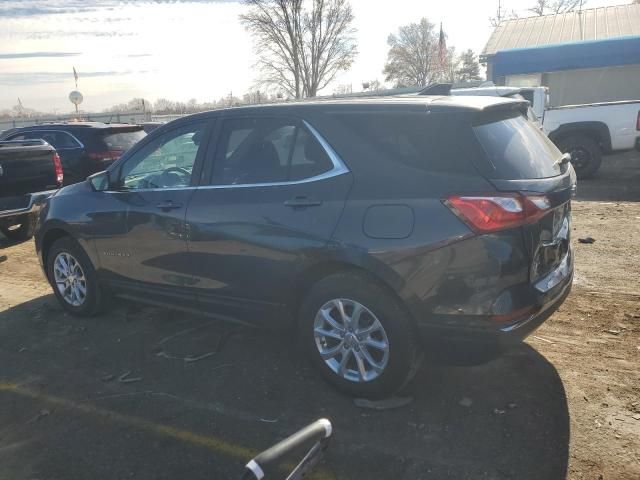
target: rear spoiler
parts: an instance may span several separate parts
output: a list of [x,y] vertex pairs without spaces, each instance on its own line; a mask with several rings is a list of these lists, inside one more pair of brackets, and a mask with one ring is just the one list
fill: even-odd
[[133,125],[107,127],[100,129],[106,133],[111,133],[120,132],[122,133],[140,131],[145,129],[142,125],[135,124],[131,124]]
[[418,92],[418,96],[419,95],[449,96],[452,88],[454,84],[448,83],[436,83],[426,87],[422,90]]
[[[497,112],[507,110],[516,110],[525,115],[526,116],[530,103],[526,100],[519,100],[517,101],[511,101],[508,103],[500,103],[489,106],[484,109],[483,108],[483,112]],[[504,98],[509,98],[509,100],[514,100],[508,97],[501,97]]]
[[493,104],[485,107],[476,113],[474,124],[480,124],[489,123],[504,118],[505,116],[509,116],[510,112],[518,112],[518,114],[526,116],[529,106],[529,102],[525,100],[519,101],[515,101],[507,97],[495,97],[498,98],[504,98],[509,101]]

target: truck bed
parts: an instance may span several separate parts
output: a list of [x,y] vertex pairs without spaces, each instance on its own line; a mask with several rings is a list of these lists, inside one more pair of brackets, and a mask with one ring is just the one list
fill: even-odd
[[58,188],[53,157],[55,149],[47,143],[40,140],[33,141],[0,142],[0,212],[19,209],[28,207],[31,198],[30,194]]

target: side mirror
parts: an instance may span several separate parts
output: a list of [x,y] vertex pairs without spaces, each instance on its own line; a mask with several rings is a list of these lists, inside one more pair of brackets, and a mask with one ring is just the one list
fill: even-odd
[[108,190],[111,183],[109,174],[107,171],[103,171],[94,174],[88,177],[88,180],[93,190],[99,192]]

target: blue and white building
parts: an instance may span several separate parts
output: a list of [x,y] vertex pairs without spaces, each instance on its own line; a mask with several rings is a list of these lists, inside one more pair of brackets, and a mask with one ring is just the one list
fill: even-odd
[[551,106],[591,103],[597,102],[640,99],[640,4],[625,5],[587,9],[569,13],[522,18],[504,21],[494,30],[480,57],[487,67],[487,78],[498,85],[517,86],[549,86]]

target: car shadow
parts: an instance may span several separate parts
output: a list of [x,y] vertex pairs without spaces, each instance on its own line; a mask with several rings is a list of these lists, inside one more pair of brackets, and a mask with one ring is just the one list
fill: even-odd
[[264,449],[314,419],[327,416],[334,424],[334,436],[320,470],[320,478],[387,479],[422,478],[561,479],[566,478],[569,442],[569,417],[564,386],[554,366],[526,343],[484,365],[472,367],[423,366],[403,395],[413,399],[406,407],[387,410],[362,409],[323,382],[299,353],[293,332],[263,330],[226,324],[175,312],[114,302],[118,307],[94,319],[80,319],[64,314],[50,294],[0,312],[0,432],[0,477],[13,478],[190,478],[238,478],[251,452]]
[[19,244],[31,241],[33,240],[31,239],[23,241],[17,241],[11,240],[3,235],[4,234],[0,233],[0,250],[8,248]]

